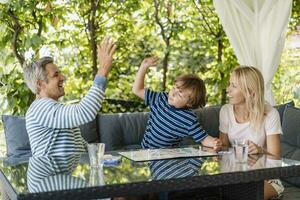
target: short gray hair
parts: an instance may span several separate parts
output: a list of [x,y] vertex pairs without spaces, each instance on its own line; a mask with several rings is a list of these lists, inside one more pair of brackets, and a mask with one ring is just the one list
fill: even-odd
[[24,79],[26,84],[29,88],[34,94],[38,94],[39,93],[37,85],[37,81],[39,80],[43,80],[47,81],[46,74],[46,65],[50,63],[53,63],[53,58],[51,57],[42,57],[42,58],[38,60],[28,64],[28,65],[24,67]]

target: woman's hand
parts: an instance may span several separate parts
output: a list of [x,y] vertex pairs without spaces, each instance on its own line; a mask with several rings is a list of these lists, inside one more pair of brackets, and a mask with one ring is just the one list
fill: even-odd
[[213,138],[213,149],[216,151],[220,151],[222,148],[222,141],[218,138]]
[[260,154],[264,153],[264,152],[263,148],[253,142],[249,140],[248,143],[248,154]]
[[249,155],[247,160],[247,164],[252,167],[254,165],[255,165],[258,160],[261,156],[257,154],[251,154],[253,155]]

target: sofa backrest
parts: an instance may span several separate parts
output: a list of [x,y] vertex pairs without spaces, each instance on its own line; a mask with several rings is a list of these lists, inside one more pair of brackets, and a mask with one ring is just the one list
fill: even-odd
[[146,112],[141,112],[137,113],[127,113],[105,114],[101,114],[97,116],[98,132],[100,136],[100,141],[106,144],[106,150],[111,151],[109,150],[124,149],[129,149],[140,148],[140,144],[142,140],[145,131],[147,120],[148,122],[149,114]]
[[294,159],[296,160],[300,160],[300,109],[296,107],[287,107],[284,113],[284,116],[282,125],[282,129],[284,134],[281,136],[281,140],[282,156],[288,158]]
[[[89,143],[94,142],[98,142],[100,141],[106,143],[106,149],[107,151],[119,149],[139,148],[144,134],[149,114],[145,112],[146,113],[126,113],[104,114],[99,114],[96,119],[80,127],[83,136]],[[24,117],[16,116],[3,116],[2,119],[3,120],[5,136],[8,148],[7,151],[8,155],[23,154],[25,150],[30,152],[29,142],[25,126]],[[293,105],[293,101],[289,103],[277,106],[281,119],[284,119],[287,114],[290,118],[296,120],[295,122],[291,123],[289,118],[283,121],[283,130],[284,134],[282,140],[282,148],[283,156],[298,159],[300,159],[300,155],[298,137],[300,128],[292,128],[299,123],[299,117],[293,118],[294,113],[299,113],[300,111],[285,111],[288,107]],[[219,114],[221,106],[208,106],[202,109],[196,109],[195,111],[198,116],[200,123],[210,136],[218,137],[219,133]],[[184,144],[192,144],[195,142],[190,138],[184,138],[181,143]],[[21,140],[18,138],[26,138]],[[16,142],[20,142],[17,144],[13,144]]]
[[[100,141],[106,144],[106,150],[126,149],[141,148],[140,146],[145,130],[149,114],[145,112],[143,113],[128,113],[106,114],[101,114],[97,116],[98,131],[100,135]],[[221,106],[209,106],[202,109],[194,110],[198,116],[199,122],[208,133],[210,135],[214,137],[218,137],[219,133],[219,114]],[[183,138],[181,144],[184,145],[190,144],[194,144],[194,140],[190,137],[186,137],[188,138]]]
[[218,137],[219,135],[219,115],[221,107],[222,106],[216,105],[218,106],[208,106],[201,109],[199,109],[195,110],[199,120],[200,124],[201,125],[202,125],[204,130],[210,135],[214,137]]

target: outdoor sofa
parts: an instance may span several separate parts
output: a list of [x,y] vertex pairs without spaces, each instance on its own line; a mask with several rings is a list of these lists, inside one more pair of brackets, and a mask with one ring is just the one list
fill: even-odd
[[[135,149],[140,148],[140,144],[143,136],[148,118],[148,112],[141,112],[139,113],[125,113],[103,114],[98,114],[96,119],[80,127],[82,134],[86,141],[90,143],[95,142],[102,142],[106,144],[106,151],[122,149]],[[290,103],[274,106],[278,109],[280,116],[284,135],[281,136],[282,156],[288,158],[296,160],[300,160],[300,108],[294,107],[294,102],[288,102]],[[27,133],[25,127],[25,122],[24,117],[7,115],[3,115],[2,118],[4,126],[5,135],[7,146],[7,159],[23,157],[25,159],[31,156],[30,147]],[[202,124],[203,128],[213,137],[217,137],[219,133],[219,113],[221,106],[208,106],[204,108],[195,110],[198,116],[200,124]],[[300,199],[300,178],[296,177],[292,177],[284,180],[286,187],[285,194],[283,199]],[[181,143],[182,145],[193,144],[193,140],[190,138],[184,138]]]

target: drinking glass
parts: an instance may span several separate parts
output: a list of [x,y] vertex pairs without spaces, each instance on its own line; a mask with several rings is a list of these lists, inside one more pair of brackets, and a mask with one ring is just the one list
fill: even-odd
[[90,162],[90,166],[93,167],[99,167],[103,166],[103,161],[105,150],[105,143],[89,143],[88,146],[88,151]]
[[248,141],[243,139],[238,139],[240,140],[234,140],[233,146],[234,152],[234,154],[236,162],[241,163],[245,163],[247,162],[248,154]]

